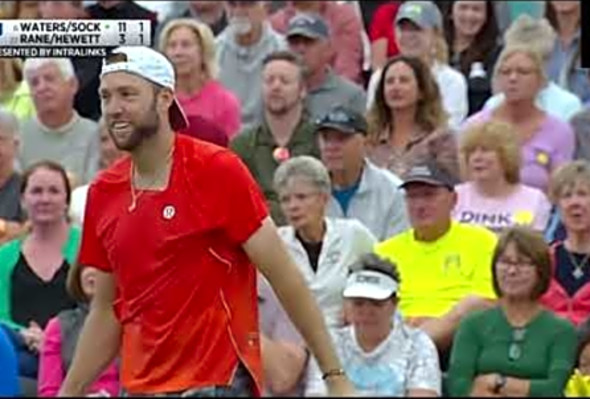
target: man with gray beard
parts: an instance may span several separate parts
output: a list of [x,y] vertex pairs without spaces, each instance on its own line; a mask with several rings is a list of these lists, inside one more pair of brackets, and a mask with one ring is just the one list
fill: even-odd
[[234,138],[230,146],[242,159],[262,189],[271,211],[271,216],[277,225],[286,224],[279,206],[278,197],[273,188],[273,179],[274,173],[279,164],[294,156],[309,155],[319,158],[319,151],[314,134],[314,127],[305,110],[304,103],[306,95],[304,72],[304,67],[300,58],[297,54],[286,51],[277,51],[266,57],[263,63],[262,80],[262,89],[264,116],[262,124],[250,129],[246,130]]

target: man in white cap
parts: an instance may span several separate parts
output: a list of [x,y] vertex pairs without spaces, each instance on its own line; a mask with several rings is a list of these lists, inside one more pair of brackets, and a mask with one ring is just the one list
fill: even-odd
[[82,396],[88,386],[118,354],[121,359],[121,383],[127,394],[145,396],[259,396],[262,385],[262,369],[258,318],[255,264],[272,286],[283,306],[320,363],[324,378],[333,395],[351,394],[353,390],[335,353],[321,315],[303,279],[278,236],[259,189],[245,167],[231,151],[174,132],[186,127],[186,119],[174,95],[174,68],[163,55],[147,47],[119,47],[106,58],[101,73],[100,97],[105,123],[117,147],[129,154],[101,173],[90,186],[79,263],[97,268],[96,290],[88,317],[79,339],[76,353],[60,394]]

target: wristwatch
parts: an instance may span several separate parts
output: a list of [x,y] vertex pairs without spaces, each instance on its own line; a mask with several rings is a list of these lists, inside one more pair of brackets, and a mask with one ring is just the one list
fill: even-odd
[[497,374],[495,379],[493,388],[493,392],[497,394],[505,387],[507,381],[506,376],[499,374]]

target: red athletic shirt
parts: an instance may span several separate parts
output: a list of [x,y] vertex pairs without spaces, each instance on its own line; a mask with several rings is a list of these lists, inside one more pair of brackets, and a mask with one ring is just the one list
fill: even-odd
[[264,199],[256,183],[238,157],[226,149],[181,135],[176,135],[172,169],[168,187],[163,191],[146,191],[139,195],[135,210],[131,211],[130,158],[126,157],[99,175],[90,187],[79,262],[114,274],[117,285],[117,299],[114,306],[116,314],[123,327],[121,380],[125,389],[131,393],[161,393],[229,383],[240,359],[248,369],[260,390],[262,370],[260,357],[256,287],[256,273],[241,246],[259,228],[268,214]]

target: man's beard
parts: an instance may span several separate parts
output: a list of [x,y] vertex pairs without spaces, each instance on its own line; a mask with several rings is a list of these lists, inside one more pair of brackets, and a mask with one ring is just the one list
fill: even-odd
[[155,98],[149,110],[149,111],[144,114],[144,119],[148,119],[144,122],[139,122],[142,124],[135,126],[131,125],[133,130],[127,139],[123,142],[119,141],[109,127],[109,133],[119,151],[120,150],[129,152],[134,150],[145,140],[157,134],[160,123],[160,119],[156,107]]
[[299,103],[299,101],[287,102],[288,101],[283,101],[276,105],[271,105],[269,104],[266,108],[267,112],[272,115],[275,116],[283,116],[287,114],[296,107]]

